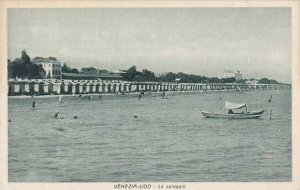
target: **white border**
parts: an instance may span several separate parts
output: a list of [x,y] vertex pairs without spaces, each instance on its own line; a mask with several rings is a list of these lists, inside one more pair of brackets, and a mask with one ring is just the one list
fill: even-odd
[[[300,4],[298,0],[288,1],[201,1],[35,1],[31,0],[25,1],[0,1],[0,64],[0,114],[0,190],[13,190],[17,189],[28,190],[34,190],[63,189],[68,190],[89,189],[93,190],[106,189],[113,189],[113,183],[18,183],[8,182],[8,157],[7,106],[7,71],[6,67],[7,59],[7,8],[101,8],[105,7],[109,8],[143,7],[147,8],[164,7],[215,7],[288,7],[292,8],[292,93],[292,152],[292,164],[293,168],[292,175],[292,182],[276,183],[271,182],[265,183],[250,182],[244,183],[229,183],[225,182],[207,183],[176,183],[172,182],[168,183],[162,182],[156,183],[150,183],[156,186],[159,184],[185,184],[187,189],[228,189],[232,190],[249,189],[258,189],[265,190],[270,189],[274,190],[278,189],[300,190],[300,154],[299,150],[300,146],[300,132],[298,128],[300,116],[300,103],[298,98],[300,97],[300,75],[299,52],[300,48],[299,33],[299,10]],[[145,184],[143,183],[135,183],[138,184]]]

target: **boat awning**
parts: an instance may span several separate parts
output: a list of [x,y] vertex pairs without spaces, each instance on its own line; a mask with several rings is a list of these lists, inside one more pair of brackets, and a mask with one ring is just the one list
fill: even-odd
[[239,109],[247,106],[246,105],[246,104],[237,103],[225,102],[225,107],[223,108],[228,109]]

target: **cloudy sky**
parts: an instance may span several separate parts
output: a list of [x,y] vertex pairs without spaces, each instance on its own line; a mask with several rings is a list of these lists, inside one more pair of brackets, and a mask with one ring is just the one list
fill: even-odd
[[111,70],[126,69],[133,65],[137,65],[138,71],[145,68],[158,73],[163,73],[169,71],[190,73],[204,75],[211,77],[222,73],[224,69],[239,70],[243,73],[244,78],[255,78],[268,77],[284,82],[291,82],[291,10],[287,8],[118,8],[104,8],[100,9],[8,9],[8,57],[12,60],[20,56],[21,51],[25,49],[31,58],[38,56],[46,57],[53,56],[73,67],[80,68],[86,66],[93,66],[98,68]]

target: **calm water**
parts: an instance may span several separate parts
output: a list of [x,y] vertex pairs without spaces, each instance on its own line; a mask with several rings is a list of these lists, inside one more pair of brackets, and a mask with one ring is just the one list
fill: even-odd
[[[95,182],[140,181],[199,182],[226,181],[291,181],[291,91],[275,90],[271,91],[253,91],[242,94],[234,92],[211,92],[192,94],[184,94],[171,96],[167,99],[144,97],[139,102],[136,95],[130,97],[114,96],[105,96],[100,100],[74,100],[70,97],[63,97],[63,104],[58,104],[58,97],[50,98],[35,98],[36,104],[36,111],[31,111],[31,98],[9,98],[9,116],[12,121],[9,125],[9,182]],[[250,110],[266,109],[263,119],[251,120],[238,120],[204,119],[199,110],[215,111],[222,110],[225,100],[235,102],[247,102]],[[53,119],[54,111],[60,111],[65,119]],[[274,119],[268,120],[268,111],[272,107]],[[271,103],[266,102],[272,93],[273,98]],[[74,113],[78,115],[78,119],[72,119]],[[139,118],[133,118],[136,113]]]

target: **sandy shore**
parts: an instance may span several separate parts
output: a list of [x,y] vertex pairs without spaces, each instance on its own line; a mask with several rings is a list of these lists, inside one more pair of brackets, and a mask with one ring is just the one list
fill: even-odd
[[[41,98],[57,98],[61,96],[62,97],[73,97],[73,94],[62,94],[60,95],[39,95],[31,97],[30,95],[24,95],[12,96],[8,96],[9,99],[20,99]],[[119,97],[124,96],[137,96],[141,93],[139,92],[132,92],[130,93],[125,93],[123,96],[120,92],[119,94],[113,93],[105,93],[101,94],[101,93],[88,94],[90,96],[95,97],[99,97],[99,95],[106,96],[115,96]],[[180,94],[193,94],[202,93],[204,92],[198,91],[176,91],[173,93],[177,95]],[[151,92],[151,94],[149,93],[145,93],[144,96],[150,96],[152,95],[159,96],[163,93],[161,92]],[[75,97],[84,96],[87,94],[76,94],[75,93]],[[166,92],[167,97],[168,96],[172,95],[173,92]]]

